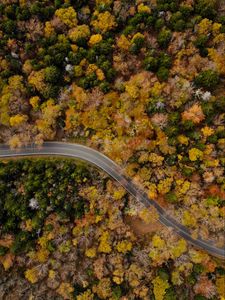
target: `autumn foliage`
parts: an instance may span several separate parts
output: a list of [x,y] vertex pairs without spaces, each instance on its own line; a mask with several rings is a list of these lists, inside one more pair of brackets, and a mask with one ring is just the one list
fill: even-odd
[[[82,143],[100,151],[120,165],[125,175],[133,180],[137,186],[163,207],[173,218],[191,230],[193,237],[211,241],[218,247],[224,247],[225,131],[225,104],[224,87],[225,65],[225,41],[224,0],[151,0],[123,1],[101,0],[92,1],[54,0],[2,0],[0,4],[0,143],[7,143],[13,149],[32,143],[41,146],[44,141],[55,140]],[[147,225],[151,219],[157,220],[158,216],[130,198],[122,188],[108,182],[102,173],[100,182],[93,183],[91,177],[81,182],[66,163],[60,170],[38,164],[41,175],[35,175],[34,167],[25,162],[23,168],[15,164],[18,170],[7,175],[4,164],[0,164],[0,260],[5,274],[16,266],[25,266],[24,280],[35,287],[38,295],[40,282],[47,282],[50,291],[49,298],[60,297],[66,299],[145,299],[216,299],[222,297],[224,270],[206,254],[191,248],[168,231],[148,235],[143,239],[134,235],[122,218],[123,213],[140,218]],[[22,264],[24,257],[17,258],[11,248],[23,248],[32,235],[34,249],[29,254],[29,263]],[[64,265],[63,254],[69,261],[79,261],[80,265],[65,265],[68,273],[58,274],[58,259]],[[66,226],[54,215],[62,210],[70,220],[65,221]],[[77,208],[71,190],[82,199],[83,207]],[[22,179],[26,171],[30,174],[23,184],[12,184],[18,180],[19,171]],[[50,233],[44,225],[46,221],[54,228]],[[69,214],[72,210],[77,217],[75,221]],[[36,209],[29,208],[27,200],[32,200],[30,205]],[[73,183],[76,176],[79,184]],[[52,212],[51,217],[43,215]],[[26,295],[29,300],[34,295]]]

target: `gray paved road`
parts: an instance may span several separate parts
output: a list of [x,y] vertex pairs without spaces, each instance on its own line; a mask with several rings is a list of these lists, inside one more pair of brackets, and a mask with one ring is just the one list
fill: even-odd
[[82,145],[58,142],[45,142],[42,147],[38,148],[34,146],[30,145],[17,150],[11,150],[7,145],[0,145],[0,158],[40,155],[46,155],[51,156],[55,155],[76,158],[92,163],[103,170],[122,185],[128,192],[144,204],[146,207],[153,206],[157,209],[159,216],[159,221],[164,225],[168,227],[172,227],[177,233],[187,241],[198,248],[204,249],[206,251],[215,256],[225,259],[225,248],[218,248],[210,241],[205,241],[200,238],[196,239],[192,238],[191,234],[187,228],[179,223],[171,217],[153,200],[149,199],[146,193],[142,191],[129,179],[124,176],[120,167],[110,159],[98,151]]

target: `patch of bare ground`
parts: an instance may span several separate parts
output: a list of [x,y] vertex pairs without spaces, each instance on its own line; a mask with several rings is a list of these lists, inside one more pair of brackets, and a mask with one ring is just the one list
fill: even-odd
[[150,234],[154,233],[163,229],[163,225],[161,225],[159,221],[154,221],[147,224],[137,216],[130,216],[126,215],[124,218],[124,222],[130,226],[135,235],[139,236],[140,235]]

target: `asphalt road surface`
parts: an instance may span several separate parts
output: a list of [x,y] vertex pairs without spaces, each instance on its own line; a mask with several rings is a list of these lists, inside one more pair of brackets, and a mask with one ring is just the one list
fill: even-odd
[[200,238],[194,239],[191,235],[190,231],[184,226],[180,224],[166,213],[166,211],[157,203],[149,198],[147,194],[139,189],[132,181],[124,176],[121,168],[113,161],[98,151],[82,145],[59,142],[46,142],[39,148],[34,145],[31,145],[15,150],[10,149],[7,145],[0,145],[0,158],[18,157],[27,156],[43,155],[52,156],[64,156],[72,158],[77,158],[89,162],[94,165],[103,170],[114,179],[120,183],[120,185],[124,187],[128,193],[134,196],[137,200],[141,202],[147,207],[154,206],[158,212],[159,216],[159,221],[164,225],[168,227],[172,227],[176,232],[178,234],[188,242],[198,248],[202,249],[215,256],[225,259],[225,248],[219,248],[215,246],[213,242],[203,240]]

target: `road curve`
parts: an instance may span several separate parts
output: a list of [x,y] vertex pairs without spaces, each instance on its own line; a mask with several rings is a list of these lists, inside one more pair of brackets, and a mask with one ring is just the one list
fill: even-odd
[[59,142],[46,142],[40,147],[38,147],[31,145],[15,150],[10,149],[7,145],[0,145],[0,158],[2,158],[42,155],[53,156],[63,156],[73,158],[77,158],[91,163],[104,171],[117,181],[127,190],[127,192],[143,203],[147,207],[154,206],[158,212],[159,216],[159,221],[164,225],[168,227],[172,227],[179,235],[191,244],[206,251],[211,254],[220,258],[225,259],[225,248],[221,248],[215,247],[211,241],[205,241],[200,238],[196,239],[192,238],[190,231],[184,226],[180,224],[174,219],[168,215],[160,205],[153,200],[149,198],[147,194],[139,189],[132,181],[124,176],[121,168],[114,162],[106,156],[99,152],[89,147],[78,144],[74,144]]

